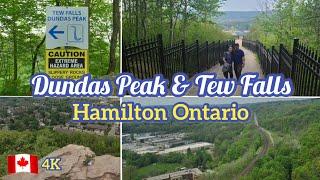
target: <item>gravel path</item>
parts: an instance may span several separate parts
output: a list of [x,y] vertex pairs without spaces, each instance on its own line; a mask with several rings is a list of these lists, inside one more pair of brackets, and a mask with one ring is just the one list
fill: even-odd
[[[235,42],[240,44],[240,49],[244,50],[246,62],[245,60],[245,66],[242,72],[242,73],[251,72],[258,72],[260,78],[263,78],[264,76],[261,69],[260,65],[257,58],[253,52],[243,47],[242,46],[242,41],[243,40],[239,39]],[[222,71],[222,67],[220,65],[216,65],[210,69],[204,72],[209,73],[215,72],[216,73],[217,73],[219,79],[224,78]],[[187,94],[189,96],[196,96],[197,94],[198,87],[196,86],[192,86],[194,87],[191,87]],[[235,96],[239,96],[241,91],[241,87],[238,87],[237,92],[236,90]],[[191,78],[192,79],[195,77]],[[235,77],[235,74],[234,75]]]

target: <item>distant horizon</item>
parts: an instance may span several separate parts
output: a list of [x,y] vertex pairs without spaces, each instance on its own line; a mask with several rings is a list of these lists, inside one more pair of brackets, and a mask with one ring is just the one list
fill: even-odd
[[[223,3],[222,3],[220,8],[219,9],[220,12],[227,11],[234,11],[238,12],[242,11],[247,12],[252,11],[256,12],[257,11],[264,11],[264,3],[267,1],[270,3],[274,3],[276,0],[269,1],[269,0],[248,0],[244,0],[240,2],[239,0],[227,0]],[[270,4],[269,8],[272,9],[272,4]]]
[[[263,11],[255,10],[241,11],[237,10],[239,11],[235,10],[228,10],[224,11],[218,11],[221,12],[265,12]],[[270,11],[272,11],[271,9]]]

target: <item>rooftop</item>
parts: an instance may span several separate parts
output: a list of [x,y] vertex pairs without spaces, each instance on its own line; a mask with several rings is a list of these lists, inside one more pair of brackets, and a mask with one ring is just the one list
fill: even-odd
[[173,152],[177,152],[186,151],[189,149],[193,149],[205,147],[209,147],[213,145],[212,143],[204,142],[196,142],[198,143],[194,143],[185,145],[172,148],[166,149],[162,151],[159,151],[158,154],[165,154]]
[[198,176],[202,174],[202,173],[198,168],[194,168],[192,169],[188,169],[180,171],[173,172],[171,173],[163,174],[161,175],[148,178],[145,179],[147,180],[159,180],[173,178],[180,177],[184,175],[192,174],[196,176]]

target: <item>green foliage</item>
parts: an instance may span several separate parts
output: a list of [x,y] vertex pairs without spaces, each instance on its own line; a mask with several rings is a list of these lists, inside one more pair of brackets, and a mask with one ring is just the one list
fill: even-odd
[[[239,179],[320,179],[320,99],[308,99],[306,100],[293,100],[251,104],[247,106],[257,115],[260,126],[270,131],[274,140],[274,146],[271,146],[266,155],[257,161],[249,174]],[[124,128],[125,133],[151,132],[158,133],[188,132],[186,139],[196,141],[204,141],[214,143],[214,148],[210,151],[198,151],[194,153],[190,151],[185,154],[174,153],[163,156],[153,155],[138,155],[131,152],[125,151],[123,156],[132,173],[137,176],[144,174],[142,177],[148,177],[148,171],[141,172],[140,170],[146,167],[152,167],[156,164],[162,163],[171,164],[180,164],[182,167],[191,168],[197,167],[206,172],[201,179],[232,179],[238,176],[241,171],[253,160],[262,149],[263,142],[262,137],[258,129],[252,124],[237,124],[217,123],[213,124],[179,123],[172,123],[168,124],[145,124],[135,125],[127,124]],[[161,173],[170,172],[169,170]]]
[[[77,98],[41,98],[19,97],[20,98],[12,97],[2,97],[0,100],[0,125],[4,126],[10,130],[16,130],[20,131],[27,130],[37,130],[44,126],[51,127],[57,125],[64,125],[71,120],[72,113],[71,104],[75,102],[90,102],[94,104],[98,104],[100,100],[95,98],[85,98],[81,99]],[[107,101],[103,103],[108,103]]]
[[[260,125],[266,129],[276,132],[280,132],[285,134],[289,134],[294,132],[298,132],[305,128],[314,123],[318,123],[319,119],[314,117],[320,117],[320,110],[319,112],[320,105],[320,101],[315,99],[315,100],[296,101],[286,102],[275,102],[264,104],[260,104],[252,105],[250,108],[257,113],[257,117],[259,118]],[[266,113],[271,112],[273,113]]]
[[215,152],[220,152],[216,154],[211,167],[209,172],[204,174],[200,179],[232,179],[238,176],[239,173],[247,166],[249,162],[253,160],[257,153],[261,149],[262,145],[262,139],[260,134],[257,128],[256,129],[253,125],[249,125],[242,130],[240,135],[233,137],[231,141],[228,142],[224,141],[220,144],[215,144]]
[[264,43],[267,47],[271,47],[272,45],[277,46],[282,42],[288,49],[292,50],[293,40],[294,38],[298,38],[304,43],[308,44],[309,47],[319,50],[320,33],[319,29],[320,13],[319,11],[320,7],[320,1],[312,0],[301,1],[295,0],[280,0],[275,2],[274,8],[272,12],[266,12],[261,14],[256,20],[251,29],[251,31],[247,38],[254,40],[259,40]]
[[124,179],[125,180],[138,180],[142,179],[146,177],[150,177],[165,173],[172,172],[180,170],[183,166],[181,164],[167,163],[155,163],[139,169],[133,166],[126,166],[123,171],[124,173],[123,177]]
[[[6,174],[6,161],[5,159],[8,154],[17,154],[22,153],[35,154],[41,158],[47,155],[53,151],[63,147],[69,144],[73,144],[82,145],[91,149],[96,155],[111,154],[115,156],[120,156],[120,142],[119,137],[107,136],[108,135],[102,136],[94,134],[78,132],[70,132],[72,131],[62,132],[54,131],[52,126],[59,125],[63,125],[71,119],[71,114],[67,113],[72,111],[70,104],[73,102],[79,102],[83,100],[94,104],[101,103],[101,99],[70,98],[40,98],[20,97],[18,98],[10,97],[0,98],[0,159],[2,164],[0,168],[0,174],[2,175]],[[41,126],[40,123],[44,123]]]
[[[84,3],[87,1],[68,1],[62,0],[56,1],[52,0],[48,1],[26,0],[12,1],[0,0],[0,60],[0,95],[30,95],[29,79],[31,74],[45,71],[44,63],[45,47],[44,43],[41,43],[45,35],[45,14],[46,6],[55,6],[56,2],[60,2],[60,6],[89,6],[90,16],[89,60],[90,64],[88,71],[96,77],[106,76],[109,65],[109,56],[110,42],[112,27],[112,3],[100,0],[88,1],[89,4]],[[33,59],[36,59],[35,69],[32,69]],[[119,60],[115,71],[119,73]]]
[[320,123],[319,114],[320,102],[317,98],[313,100],[310,100],[268,103],[255,105],[254,108],[260,121],[260,125],[271,131],[275,137],[275,147],[270,150],[266,156],[259,160],[256,166],[250,174],[244,179],[319,179],[320,177],[319,169],[320,157]]
[[124,5],[123,20],[123,38],[125,42],[130,42],[155,36],[158,34],[162,34],[164,39],[165,44],[170,44],[182,40],[184,40],[189,43],[198,39],[201,42],[207,41],[211,42],[214,41],[230,39],[232,37],[225,32],[213,22],[213,18],[219,14],[218,10],[223,0],[187,0],[183,1],[177,0],[150,1],[144,0],[138,1],[128,0],[124,0],[123,5]]
[[136,167],[139,168],[143,167],[148,166],[154,163],[176,163],[184,165],[186,167],[200,167],[204,169],[206,169],[208,165],[207,163],[212,160],[210,156],[205,150],[201,149],[193,153],[190,152],[186,154],[178,153],[171,153],[164,155],[159,155],[152,153],[148,153],[141,155],[135,153],[130,151],[123,151],[123,157],[128,165],[131,165]]
[[173,172],[183,167],[190,168],[197,167],[203,170],[208,168],[209,164],[212,160],[211,155],[203,149],[201,149],[193,153],[190,150],[187,154],[177,153],[171,153],[164,155],[158,155],[151,153],[140,155],[130,151],[123,151],[123,159],[125,159],[127,167],[124,174],[124,177],[132,177],[132,174],[135,174],[135,177],[139,177],[142,178],[159,175],[164,173]]
[[[188,35],[186,38],[186,42],[192,43],[193,42],[196,40],[199,40],[200,44],[202,42],[208,41],[209,43],[212,42],[217,42],[220,40],[225,40],[234,38],[230,35],[222,31],[222,28],[218,26],[218,25],[211,22],[191,22],[187,31]],[[177,39],[180,39],[184,38],[178,33],[180,32],[176,32],[176,33],[178,37]]]
[[[138,125],[134,124],[128,124],[123,127],[125,133],[151,132],[158,133],[188,132],[185,140],[202,141],[214,143],[214,149],[211,151],[199,150],[195,152],[188,151],[186,154],[178,153],[172,153],[165,155],[161,155],[149,154],[141,155],[128,151],[123,151],[123,157],[130,169],[138,175],[143,172],[139,171],[146,167],[148,167],[155,163],[179,164],[186,168],[198,168],[204,171],[212,169],[219,171],[219,174],[208,174],[204,179],[210,179],[210,177],[223,177],[227,175],[232,177],[246,165],[254,156],[258,149],[262,144],[261,138],[256,128],[251,125],[219,123],[221,124],[181,123],[173,123],[169,124],[159,124],[155,125],[151,124],[142,124]],[[142,177],[148,177],[146,172],[142,173],[147,175]],[[165,173],[172,171],[162,172]],[[235,168],[238,171],[234,171]]]
[[[116,156],[120,156],[120,143],[119,138],[107,136],[100,136],[91,134],[76,132],[78,133],[64,133],[56,132],[52,130],[46,128],[38,131],[0,131],[0,159],[4,159],[10,154],[26,153],[31,154],[35,154],[41,158],[47,155],[53,151],[57,149],[65,146],[69,144],[73,144],[82,145],[90,148],[97,156],[105,154],[110,154]],[[6,160],[3,160],[0,169],[0,174],[6,174]]]

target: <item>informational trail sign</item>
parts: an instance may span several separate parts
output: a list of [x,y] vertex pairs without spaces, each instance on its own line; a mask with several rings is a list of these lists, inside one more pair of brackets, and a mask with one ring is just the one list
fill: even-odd
[[83,75],[89,73],[88,50],[88,7],[47,7],[46,12],[46,68],[46,72],[49,76],[53,78],[70,79],[79,79]]
[[54,48],[67,46],[76,47],[82,49],[88,49],[88,7],[47,7],[46,12],[46,49],[54,49]]
[[46,71],[49,76],[53,78],[66,79],[78,79],[83,75],[88,73],[88,52],[87,50],[73,49],[71,50],[65,49],[61,50],[46,50]]

